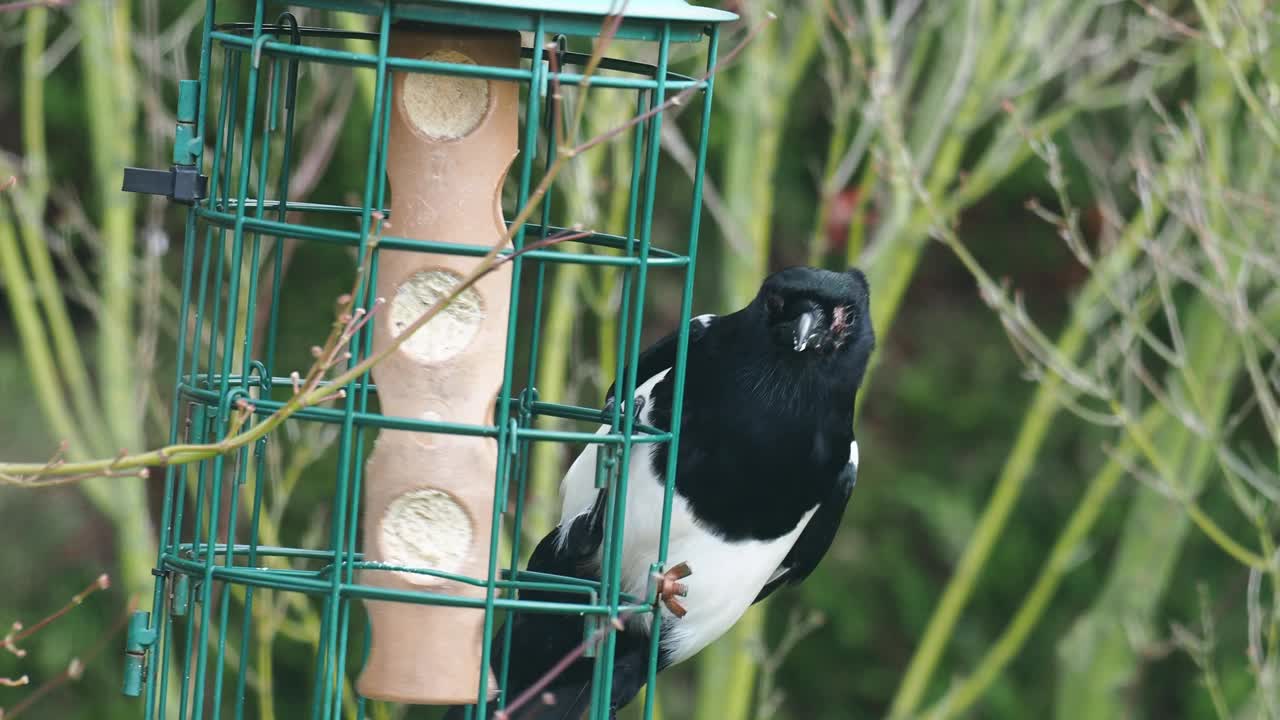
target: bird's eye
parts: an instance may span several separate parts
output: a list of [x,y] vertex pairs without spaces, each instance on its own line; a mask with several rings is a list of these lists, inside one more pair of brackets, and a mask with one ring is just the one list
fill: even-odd
[[846,329],[853,325],[857,317],[856,310],[853,305],[841,305],[834,308],[833,315],[833,329],[838,331]]
[[771,313],[776,313],[782,310],[784,302],[780,295],[770,294],[766,298],[766,304]]

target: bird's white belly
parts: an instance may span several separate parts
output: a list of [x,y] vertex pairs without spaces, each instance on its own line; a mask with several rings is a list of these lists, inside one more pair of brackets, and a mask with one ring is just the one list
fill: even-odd
[[[686,501],[678,496],[673,496],[666,569],[685,562],[693,573],[681,581],[687,588],[687,595],[678,599],[687,612],[679,619],[664,605],[660,605],[664,626],[661,642],[674,664],[695,654],[729,630],[742,616],[779,566],[816,509],[808,511],[794,530],[786,535],[769,541],[726,541],[698,525]],[[650,566],[657,561],[665,489],[650,467],[649,446],[637,445],[633,449],[630,467],[623,541],[621,577],[622,592],[641,599],[647,596]],[[594,453],[590,447],[581,459],[586,467],[594,468]],[[591,504],[587,501],[578,512],[588,511]],[[647,624],[649,616],[636,620]]]
[[676,618],[665,606],[661,606],[664,627],[661,644],[668,652],[672,663],[678,663],[695,654],[728,631],[744,614],[782,561],[813,514],[811,509],[796,528],[786,535],[769,541],[747,541],[729,542],[704,532],[696,532],[683,537],[673,534],[669,548],[667,568],[686,561],[693,574],[683,580],[689,592],[686,597],[678,598],[687,611],[683,618]]
[[[677,619],[665,605],[660,606],[664,621],[661,642],[673,663],[685,660],[725,633],[745,613],[806,526],[816,507],[808,511],[791,533],[769,541],[725,541],[698,525],[687,503],[679,495],[673,495],[666,568],[685,562],[693,573],[682,581],[689,593],[678,600],[687,610],[686,616]],[[633,444],[629,465],[621,575],[622,592],[641,598],[646,596],[651,565],[657,561],[665,490],[661,474],[655,474],[651,465],[652,444]],[[562,482],[562,523],[589,510],[595,498],[594,477],[598,445],[591,444],[578,456]],[[636,394],[645,398],[668,371],[658,373],[638,388]],[[649,423],[649,406],[640,413],[644,422]],[[605,425],[597,433],[609,432]]]

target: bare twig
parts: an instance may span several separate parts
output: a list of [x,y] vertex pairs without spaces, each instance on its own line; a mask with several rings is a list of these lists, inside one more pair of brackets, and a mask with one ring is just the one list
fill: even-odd
[[17,643],[25,640],[83,603],[86,598],[97,591],[106,589],[110,587],[110,580],[108,575],[103,573],[83,590],[75,595],[69,602],[60,609],[29,627],[25,627],[19,622],[14,622],[9,633],[0,642],[5,649],[20,658],[26,656],[26,651],[18,647]]
[[[709,179],[704,179],[703,190],[703,203],[719,227],[721,236],[736,252],[743,253],[750,252],[750,248],[744,244],[745,232],[725,204],[716,185]],[[678,127],[670,124],[664,124],[661,129],[661,141],[663,146],[686,174],[692,179],[696,169],[696,157]]]
[[137,598],[131,598],[124,613],[88,651],[77,657],[73,657],[63,672],[42,684],[16,705],[7,711],[0,707],[0,720],[14,720],[38,701],[63,685],[80,679],[86,669],[125,628],[130,617],[137,605]]
[[760,698],[755,717],[761,720],[776,717],[785,699],[782,692],[776,685],[776,676],[786,658],[800,642],[825,624],[826,619],[822,612],[814,610],[804,612],[795,608],[790,614],[785,632],[775,647],[762,653],[761,663]]
[[[634,126],[672,107],[682,105],[687,98],[702,89],[705,80],[735,60],[742,50],[769,24],[775,21],[778,17],[770,11],[763,21],[753,26],[742,40],[727,53],[705,74],[698,78],[699,82],[694,83],[657,106],[632,118],[620,125],[574,147],[561,150],[561,155],[573,157],[598,145],[609,141]],[[580,104],[579,108],[585,107],[585,104]]]
[[1160,21],[1166,25],[1173,31],[1192,39],[1197,40],[1202,39],[1202,33],[1184,22],[1173,17],[1163,10],[1157,7],[1148,0],[1135,0],[1148,15]]
[[535,682],[504,708],[495,713],[495,720],[509,720],[510,714],[532,701],[534,697],[540,697],[546,705],[554,703],[554,697],[546,697],[542,692],[547,685],[566,670],[591,647],[603,641],[606,634],[622,630],[625,626],[626,614],[621,614],[616,618],[594,631],[589,637],[564,656]]

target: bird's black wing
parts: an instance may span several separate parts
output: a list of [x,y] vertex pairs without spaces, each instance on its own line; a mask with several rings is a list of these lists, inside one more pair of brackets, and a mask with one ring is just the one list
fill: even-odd
[[[636,376],[637,387],[656,374],[675,366],[678,341],[678,333],[673,331],[639,353]],[[707,314],[691,318],[688,343],[690,347],[699,339],[716,320],[716,315]],[[617,382],[626,378],[627,369],[624,364],[622,375],[610,385],[605,395],[605,414],[611,411]]]
[[778,568],[758,594],[753,604],[762,601],[784,584],[795,584],[807,577],[817,566],[828,550],[839,528],[853,488],[856,482],[857,463],[854,459],[843,468],[827,499],[822,502]]

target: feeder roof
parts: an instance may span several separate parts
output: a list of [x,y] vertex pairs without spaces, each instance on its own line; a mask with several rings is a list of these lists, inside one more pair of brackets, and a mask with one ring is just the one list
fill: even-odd
[[[671,25],[671,39],[677,41],[696,41],[708,25],[736,20],[739,16],[728,11],[691,4],[686,0],[627,0],[625,4],[617,0],[399,0],[392,5],[393,19],[450,25],[524,31],[535,31],[541,18],[544,32],[581,36],[598,36],[604,18],[621,8],[624,19],[617,34],[621,39],[658,40],[664,23]],[[382,13],[383,0],[294,0],[293,4],[376,15]]]
[[686,0],[631,0],[625,3],[608,0],[437,0],[443,5],[516,8],[525,11],[541,11],[551,13],[572,13],[602,18],[608,15],[612,9],[621,8],[627,18],[707,23],[717,23],[737,19],[737,15],[727,11],[691,4]]

